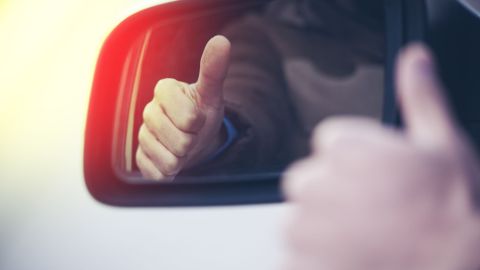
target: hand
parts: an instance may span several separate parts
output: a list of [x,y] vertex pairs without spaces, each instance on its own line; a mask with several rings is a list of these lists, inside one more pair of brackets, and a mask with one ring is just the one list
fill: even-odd
[[373,270],[377,269],[442,270],[479,269],[480,222],[473,205],[471,184],[480,178],[479,162],[472,151],[472,147],[453,121],[434,71],[433,62],[429,52],[420,45],[413,45],[400,55],[397,68],[398,95],[406,127],[405,132],[385,127],[374,121],[358,118],[340,118],[327,120],[316,129],[313,140],[313,152],[308,158],[293,165],[287,173],[284,182],[284,189],[293,206],[288,228],[289,258],[285,269]]
[[207,43],[201,59],[199,77],[196,83],[191,85],[171,79],[163,79],[157,83],[153,100],[146,105],[143,114],[144,122],[139,131],[139,146],[136,153],[136,161],[144,177],[157,180],[171,180],[181,169],[204,159],[219,147],[221,138],[220,130],[224,113],[224,107],[222,90],[223,82],[227,73],[230,50],[230,43],[224,36],[215,36]]

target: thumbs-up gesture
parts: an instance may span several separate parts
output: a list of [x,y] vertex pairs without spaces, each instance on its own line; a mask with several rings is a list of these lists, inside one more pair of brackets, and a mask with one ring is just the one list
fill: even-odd
[[145,178],[160,180],[170,180],[184,167],[206,158],[218,148],[222,140],[220,132],[224,111],[222,88],[228,67],[230,50],[230,43],[224,36],[215,36],[207,43],[201,59],[199,76],[197,82],[191,85],[171,79],[160,80],[156,85],[153,100],[146,105],[143,114],[144,122],[139,131],[139,146],[136,153],[136,162]]
[[480,181],[479,163],[471,146],[453,120],[434,70],[434,64],[429,52],[420,45],[413,45],[400,55],[397,68],[398,95],[406,127],[403,132],[382,126],[376,122],[359,118],[340,118],[327,120],[318,127],[313,138],[313,150],[311,156],[293,165],[284,178],[284,189],[293,206],[288,229],[289,257],[285,269],[377,270],[383,269],[436,270],[480,269],[480,260],[478,256],[480,245],[480,219],[474,208],[473,195],[473,186]]

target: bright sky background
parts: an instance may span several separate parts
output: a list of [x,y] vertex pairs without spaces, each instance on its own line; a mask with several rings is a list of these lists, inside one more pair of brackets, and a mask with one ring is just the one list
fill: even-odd
[[0,0],[0,269],[33,269],[38,270],[67,269],[71,270],[96,269],[230,269],[271,269],[278,263],[278,255],[281,206],[269,206],[205,209],[121,209],[102,206],[90,197],[84,186],[82,168],[83,136],[90,88],[96,59],[103,40],[114,26],[145,1],[125,0]]
[[[0,181],[0,202],[9,198],[18,202],[28,201],[55,179],[58,173],[69,168],[72,175],[82,175],[82,159],[83,137],[89,93],[97,55],[104,39],[115,25],[138,5],[140,1],[128,0],[1,0],[0,11]],[[0,209],[7,205],[0,203]],[[21,200],[25,195],[28,200]]]
[[[163,1],[103,0],[0,0],[0,68],[0,176],[3,185],[8,185],[12,188],[27,188],[33,193],[37,185],[43,186],[42,182],[30,180],[33,176],[53,174],[62,166],[68,166],[67,160],[62,164],[53,164],[71,153],[77,153],[83,149],[83,136],[90,89],[98,53],[105,38],[114,27],[129,14],[143,6]],[[10,192],[4,196],[12,196],[17,193]],[[17,191],[24,195],[27,190]],[[20,181],[29,181],[21,186]]]
[[[38,159],[32,153],[47,153],[52,144],[62,143],[52,139],[60,132],[71,133],[73,128],[77,132],[84,127],[84,111],[88,102],[88,95],[97,54],[104,38],[115,24],[131,9],[133,0],[75,0],[71,1],[37,0],[3,0],[0,15],[0,97],[1,132],[0,149],[15,147],[15,151],[7,151],[10,156],[1,156],[0,164],[6,164],[2,161],[14,158],[20,158],[26,163],[22,165],[36,165],[31,162]],[[31,151],[40,147],[44,151]],[[62,136],[67,141],[70,136]],[[58,127],[60,123],[67,126]],[[74,145],[80,143],[71,141]],[[41,137],[42,143],[38,143]]]

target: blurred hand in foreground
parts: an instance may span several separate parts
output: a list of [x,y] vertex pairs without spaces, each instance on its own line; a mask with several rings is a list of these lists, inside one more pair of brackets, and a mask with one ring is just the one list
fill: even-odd
[[429,51],[421,45],[411,45],[400,54],[397,66],[397,83],[398,95],[406,128],[402,131],[386,127],[372,120],[350,117],[328,119],[318,126],[312,140],[312,154],[307,158],[296,163],[289,169],[283,182],[286,195],[293,208],[290,216],[287,237],[289,256],[284,269],[298,270],[315,269],[344,270],[373,270],[377,269],[420,270],[465,270],[480,269],[478,253],[480,249],[480,219],[474,207],[472,186],[480,177],[479,163],[469,142],[453,120],[436,74],[433,60]]

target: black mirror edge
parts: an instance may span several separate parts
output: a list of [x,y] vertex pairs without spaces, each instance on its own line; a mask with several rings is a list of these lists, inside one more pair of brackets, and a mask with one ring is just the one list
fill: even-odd
[[[385,0],[385,15],[387,29],[386,34],[387,54],[386,64],[385,89],[383,122],[388,125],[402,127],[402,121],[396,101],[395,87],[395,75],[396,59],[398,54],[407,43],[414,42],[426,42],[426,33],[427,13],[425,0],[405,0],[401,1],[389,0]],[[389,30],[396,29],[393,31]]]
[[[128,47],[129,35],[145,27],[155,20],[175,14],[180,14],[197,9],[221,8],[219,4],[223,2],[233,6],[238,1],[213,0],[203,1],[181,1],[162,4],[162,10],[157,7],[148,8],[129,17],[117,26],[108,37],[103,46],[98,59],[90,100],[85,136],[84,161],[84,177],[87,188],[90,193],[97,201],[111,206],[132,207],[144,207],[205,206],[218,206],[275,203],[282,202],[284,198],[280,188],[279,177],[265,176],[259,176],[258,181],[203,183],[185,183],[162,185],[135,185],[124,182],[115,174],[111,159],[113,131],[113,124],[118,85],[120,80],[122,61],[126,55]],[[395,100],[393,74],[396,55],[405,43],[405,12],[406,2],[424,2],[416,0],[385,0],[387,28],[387,38],[386,89],[383,122],[395,124],[398,117]],[[421,16],[408,18],[418,21],[425,21]],[[266,1],[250,1],[242,1],[252,4]],[[416,29],[414,23],[409,23],[409,27]]]

